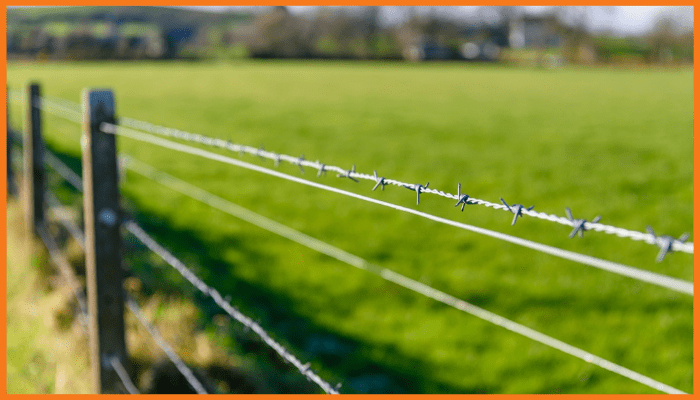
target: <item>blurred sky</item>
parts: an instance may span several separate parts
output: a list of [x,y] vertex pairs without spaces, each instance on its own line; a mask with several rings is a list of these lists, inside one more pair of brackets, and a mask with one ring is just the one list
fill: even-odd
[[[684,29],[692,29],[693,23],[693,7],[647,6],[618,6],[614,7],[591,7],[588,11],[588,27],[595,32],[608,31],[623,35],[635,35],[645,33],[652,29],[659,16],[663,14],[672,14]],[[468,19],[476,14],[479,7],[473,6],[455,6],[453,7],[419,7],[418,12],[436,12],[441,14],[449,13],[456,18]],[[391,25],[402,21],[407,16],[406,7],[384,7],[380,14],[384,24]],[[213,11],[219,11],[227,9],[254,9],[254,7],[235,6],[231,7],[223,6],[203,7],[199,6],[191,8],[206,9]],[[294,6],[289,9],[295,13],[307,13],[316,11],[317,6]],[[526,11],[534,14],[545,12],[552,7],[543,7],[527,6]]]

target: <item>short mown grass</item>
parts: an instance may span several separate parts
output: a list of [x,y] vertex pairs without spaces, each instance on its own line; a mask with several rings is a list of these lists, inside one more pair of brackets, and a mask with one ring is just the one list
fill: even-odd
[[[693,229],[692,69],[519,69],[451,63],[441,64],[290,62],[246,62],[234,64],[166,63],[127,63],[9,64],[7,73],[10,89],[22,89],[29,81],[40,81],[44,93],[77,102],[84,87],[114,89],[118,114],[155,123],[323,162],[412,182],[455,193],[460,181],[464,192],[479,199],[534,205],[536,210],[562,215],[568,205],[578,219],[603,215],[603,223],[641,231],[649,224],[660,234],[678,235]],[[656,391],[411,292],[222,213],[129,172],[123,184],[124,202],[140,223],[237,306],[259,320],[273,335],[330,381],[343,383],[343,392],[490,393],[652,393]],[[231,201],[385,267],[682,390],[692,391],[692,297],[367,203],[119,137],[119,150]],[[450,200],[425,194],[416,207],[415,194],[397,186],[372,193],[370,184],[305,173],[305,178],[463,222],[687,280],[693,280],[693,255],[675,253],[656,264],[657,247],[593,231],[569,240],[567,227],[525,217],[510,227],[511,214],[473,205],[460,212]],[[145,259],[142,248],[131,242],[126,264],[147,290],[197,298],[190,286],[156,260]],[[45,115],[47,145],[80,172],[79,126]],[[209,329],[210,319],[222,312],[202,299],[201,324],[241,355],[258,351],[240,339],[248,333]],[[21,122],[19,104],[10,104],[13,124]],[[299,175],[297,166],[281,165],[280,171]],[[267,166],[273,164],[245,155],[245,160]]]

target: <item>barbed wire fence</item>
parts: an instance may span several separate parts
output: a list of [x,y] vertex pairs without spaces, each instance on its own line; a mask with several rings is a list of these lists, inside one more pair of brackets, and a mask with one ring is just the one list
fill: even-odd
[[[311,369],[309,363],[303,363],[274,339],[257,323],[239,311],[220,295],[214,288],[206,291],[222,309],[235,318],[245,326],[260,336],[261,340],[275,350],[283,359],[296,367],[309,380],[319,385],[325,393],[337,394],[339,385],[333,386],[323,380]],[[203,394],[207,393],[204,387],[196,378],[192,372],[159,334],[154,326],[148,322],[134,299],[127,295],[125,303],[130,310],[153,338],[156,343],[182,374],[196,393]],[[87,303],[67,260],[62,255],[58,245],[44,225],[37,225],[36,230],[48,249],[52,260],[59,268],[60,272],[65,276],[80,306],[79,315],[87,332],[88,308]],[[65,207],[51,190],[47,189],[43,195],[50,212],[82,248],[86,249],[85,235],[73,220],[65,213]],[[83,193],[83,186],[82,179],[49,150],[43,149],[43,161],[79,193]],[[121,381],[126,392],[134,394],[139,392],[129,379],[122,361],[117,356],[102,357],[102,367],[110,368],[115,371]],[[142,231],[137,231],[138,227],[132,222],[127,222],[124,226],[135,232],[147,235]],[[18,144],[22,144],[22,140],[15,132],[11,137]],[[152,247],[156,243],[152,240],[144,242]],[[206,284],[199,280],[199,288]],[[8,146],[8,155],[11,159],[10,148]],[[189,279],[199,279],[193,276]],[[144,238],[140,234],[137,238]]]
[[[348,170],[335,166],[305,160],[303,156],[295,157],[201,135],[155,125],[142,121],[122,117],[113,121],[91,122],[99,133],[126,137],[173,150],[206,158],[380,205],[533,249],[542,252],[693,296],[693,283],[644,270],[576,253],[494,231],[454,221],[297,177],[159,137],[163,136],[227,150],[240,154],[248,154],[275,161],[276,166],[283,161],[298,166],[303,174],[304,167],[316,169],[318,177],[329,171],[336,172],[338,178],[347,178],[356,182],[367,180],[374,182],[373,190],[388,185],[403,187],[416,192],[416,203],[420,204],[420,195],[426,193],[458,201],[454,206],[479,205],[512,213],[514,225],[519,217],[528,216],[572,227],[571,237],[589,230],[656,245],[661,249],[656,261],[661,261],[670,250],[693,254],[693,243],[686,243],[687,234],[677,239],[669,236],[657,236],[650,227],[645,233],[598,223],[600,216],[591,221],[574,218],[570,209],[566,208],[568,218],[534,211],[519,204],[509,204],[502,198],[502,205],[474,198],[462,193],[460,183],[456,195],[430,188],[426,185],[408,183],[379,176],[375,170],[372,175],[357,172],[354,165]],[[141,161],[123,155],[119,164],[127,169],[229,214],[358,268],[368,271],[396,284],[531,339],[665,393],[684,393],[677,389],[580,349],[463,301],[438,290],[392,271],[372,264],[359,257],[248,210],[156,169]],[[178,272],[201,292],[210,297],[229,315],[252,330],[269,346],[327,393],[338,393],[337,389],[319,377],[309,369],[310,364],[303,364],[287,350],[274,340],[253,320],[239,312],[214,289],[200,279],[176,257],[157,242],[132,220],[122,221],[126,230]],[[36,97],[29,105],[70,121],[83,124],[89,112],[81,110],[77,104],[58,98]],[[78,191],[83,191],[82,179],[50,152],[45,152],[44,161]],[[78,240],[82,237],[82,232],[66,218],[54,213],[72,236]],[[55,209],[59,208],[55,196],[47,195],[45,200]],[[10,92],[7,98],[22,102],[22,95]],[[125,302],[130,309],[136,303],[129,297]],[[121,377],[124,371],[111,366]],[[108,364],[115,362],[110,357]],[[195,390],[196,383],[190,382]],[[187,372],[181,369],[186,378]]]

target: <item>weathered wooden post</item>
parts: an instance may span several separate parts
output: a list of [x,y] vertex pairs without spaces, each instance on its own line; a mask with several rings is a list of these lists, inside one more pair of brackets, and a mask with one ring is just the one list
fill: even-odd
[[94,90],[84,89],[82,103],[83,113],[83,156],[82,160],[83,170],[85,233],[86,245],[86,269],[91,361],[95,393],[120,393],[119,378],[109,362],[110,358],[115,355],[123,365],[127,365],[124,324],[124,304],[122,286],[121,246],[120,233],[120,211],[115,136],[101,131],[99,126],[104,122],[115,123],[115,111],[113,95],[109,90]]
[[40,88],[38,84],[34,83],[27,88],[27,110],[23,144],[25,215],[25,221],[30,234],[36,233],[36,228],[44,223],[44,177],[42,127],[40,104]]
[[7,193],[17,197],[17,190],[15,181],[15,177],[13,169],[12,160],[12,143],[13,139],[12,136],[12,132],[10,120],[9,105],[9,89],[6,89],[6,112],[7,132],[6,139],[7,147],[6,151],[7,167]]

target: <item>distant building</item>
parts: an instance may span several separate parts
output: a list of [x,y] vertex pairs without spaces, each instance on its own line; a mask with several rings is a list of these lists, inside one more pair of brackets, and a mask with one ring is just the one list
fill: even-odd
[[563,44],[563,39],[558,31],[559,23],[556,17],[550,13],[543,15],[524,15],[509,22],[509,29],[508,42],[510,47],[515,49],[533,47],[557,47]]

